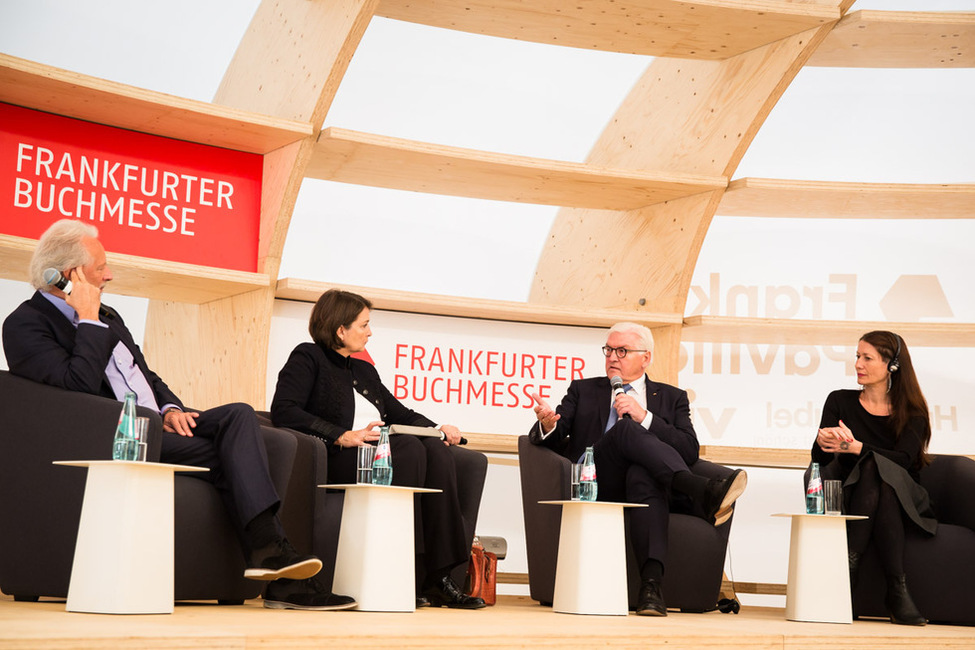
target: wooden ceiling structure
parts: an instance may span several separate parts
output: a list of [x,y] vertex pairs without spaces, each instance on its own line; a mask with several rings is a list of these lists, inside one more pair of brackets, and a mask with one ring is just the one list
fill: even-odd
[[[561,207],[540,257],[528,303],[470,299],[359,288],[381,309],[503,320],[602,327],[619,320],[641,321],[653,329],[658,342],[653,374],[665,381],[676,382],[680,340],[712,340],[833,342],[863,329],[858,323],[683,316],[693,271],[714,214],[778,217],[887,218],[972,218],[975,214],[975,185],[900,185],[731,178],[769,113],[803,66],[973,67],[975,13],[848,12],[854,0],[577,0],[263,0],[256,11],[212,103],[195,102],[117,84],[0,55],[0,101],[133,130],[262,154],[264,171],[258,272],[242,273],[113,254],[108,258],[117,268],[113,291],[150,298],[145,347],[152,365],[195,407],[243,400],[263,409],[271,315],[275,298],[315,300],[329,283],[278,277],[285,239],[302,180],[312,178],[438,194],[553,205]],[[618,110],[583,163],[510,156],[322,126],[351,59],[373,16],[513,39],[655,57]],[[32,241],[0,235],[1,276],[23,280]],[[973,325],[903,325],[932,344],[972,346]]]

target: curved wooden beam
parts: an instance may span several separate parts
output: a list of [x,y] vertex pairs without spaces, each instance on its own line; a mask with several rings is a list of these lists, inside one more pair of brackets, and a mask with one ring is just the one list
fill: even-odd
[[588,0],[577,2],[559,0],[382,0],[376,14],[389,18],[485,35],[564,46],[656,56],[717,60],[724,59],[835,21],[840,17],[839,10],[827,0],[792,2],[777,0],[706,0],[695,2],[683,0]]
[[[775,103],[832,26],[828,26],[797,35],[720,62],[656,59],[631,91],[591,152],[587,163],[626,169],[666,169],[681,173],[730,176]],[[626,212],[563,209],[559,213],[541,257],[529,301],[579,307],[608,308],[682,314],[701,245],[721,197],[720,190]],[[678,326],[657,349],[653,373],[667,381],[676,381],[680,337]]]
[[267,349],[276,280],[291,215],[318,133],[347,67],[379,0],[330,0],[324,3],[301,0],[264,0],[259,6],[215,96],[214,103],[311,125],[313,135],[264,155],[259,269],[270,279],[270,287],[200,305],[150,301],[146,335],[146,353],[152,365],[194,406],[206,407],[231,401],[245,401],[260,409],[266,406]]

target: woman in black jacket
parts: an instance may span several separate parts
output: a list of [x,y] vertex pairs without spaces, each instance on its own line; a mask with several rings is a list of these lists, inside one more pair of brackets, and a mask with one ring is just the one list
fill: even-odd
[[860,559],[868,544],[872,542],[878,550],[887,579],[886,604],[892,623],[923,626],[926,621],[913,602],[907,589],[904,565],[905,525],[915,526],[929,534],[935,534],[937,523],[931,511],[927,493],[919,483],[919,470],[927,462],[926,451],[931,435],[928,407],[918,383],[907,345],[899,335],[885,331],[873,331],[862,336],[858,344],[855,368],[862,390],[838,390],[829,395],[824,406],[820,428],[812,450],[812,460],[821,464],[823,479],[843,479],[846,513],[864,516],[868,519],[847,522],[851,587],[855,586]]
[[[322,438],[328,446],[328,483],[355,483],[357,447],[375,442],[379,437],[377,426],[399,424],[434,428],[437,424],[399,402],[382,383],[373,364],[352,356],[364,350],[371,333],[369,322],[372,304],[361,296],[347,291],[329,290],[320,297],[311,313],[309,331],[315,343],[299,343],[280,372],[271,408],[273,424],[294,429]],[[394,485],[440,489],[441,493],[421,496],[417,510],[416,544],[418,574],[425,573],[418,594],[418,605],[446,606],[473,610],[485,606],[484,600],[465,595],[449,575],[452,568],[469,562],[470,548],[466,541],[457,487],[456,467],[448,446],[460,443],[460,432],[454,425],[439,425],[444,438],[397,435],[390,438]]]

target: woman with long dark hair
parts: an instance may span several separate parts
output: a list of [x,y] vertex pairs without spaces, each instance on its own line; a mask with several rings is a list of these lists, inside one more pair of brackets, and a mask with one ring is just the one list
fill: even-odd
[[925,625],[927,621],[917,609],[907,588],[904,566],[905,526],[915,526],[929,534],[935,534],[937,523],[931,511],[927,493],[919,483],[919,471],[928,461],[926,453],[931,434],[928,406],[920,388],[906,342],[897,334],[886,331],[872,331],[862,336],[858,343],[855,368],[861,390],[840,390],[832,392],[825,402],[819,431],[812,449],[812,460],[822,466],[823,479],[843,479],[846,514],[867,516],[865,520],[851,521],[847,523],[851,588],[856,585],[860,559],[869,544],[873,543],[878,551],[887,580],[886,605],[892,624]]

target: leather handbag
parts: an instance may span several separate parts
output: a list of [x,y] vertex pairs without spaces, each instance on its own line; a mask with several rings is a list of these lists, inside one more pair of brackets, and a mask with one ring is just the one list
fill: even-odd
[[496,599],[497,555],[484,549],[479,540],[475,537],[473,542],[470,560],[468,568],[468,595],[482,598],[487,605],[495,605]]

